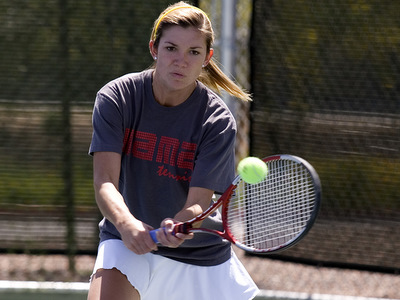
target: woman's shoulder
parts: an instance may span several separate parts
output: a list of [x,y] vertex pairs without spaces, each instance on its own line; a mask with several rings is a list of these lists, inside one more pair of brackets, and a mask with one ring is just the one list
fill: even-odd
[[129,89],[133,87],[139,87],[140,85],[144,85],[147,80],[151,81],[151,77],[152,71],[150,70],[145,70],[147,71],[129,73],[121,76],[110,81],[102,87],[99,91],[99,93],[106,93],[111,91],[120,90],[124,90]]
[[200,82],[197,82],[197,87],[199,90],[199,95],[200,93],[202,99],[207,105],[210,109],[217,109],[217,108],[225,110],[229,110],[228,106],[226,104],[222,98],[221,95],[218,94],[210,88]]
[[219,124],[225,128],[230,128],[236,131],[236,122],[234,117],[231,111],[228,106],[222,98],[215,92],[201,83],[199,83],[199,87],[201,90],[201,94],[203,95],[203,99],[206,103],[206,107],[204,117],[204,125],[210,125],[213,127],[217,124]]

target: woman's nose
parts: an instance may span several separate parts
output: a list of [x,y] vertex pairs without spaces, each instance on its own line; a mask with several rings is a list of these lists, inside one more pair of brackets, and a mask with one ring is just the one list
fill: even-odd
[[176,65],[181,66],[187,66],[187,55],[184,53],[177,53],[176,58],[175,56],[175,61],[174,61]]

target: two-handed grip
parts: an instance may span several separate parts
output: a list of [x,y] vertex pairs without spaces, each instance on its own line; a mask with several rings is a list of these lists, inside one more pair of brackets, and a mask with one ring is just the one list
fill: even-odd
[[152,230],[150,231],[150,235],[154,242],[154,243],[158,244],[156,243],[160,243],[159,242],[156,235],[159,230],[160,232],[160,228],[158,229]]
[[[189,224],[185,223],[179,223],[174,225],[172,233],[174,235],[178,232],[188,234],[189,232],[189,228],[191,228],[191,226]],[[165,230],[165,227],[156,229],[150,231],[150,235],[153,240],[155,243],[159,243],[159,242],[156,235],[157,235],[157,232],[161,230]]]

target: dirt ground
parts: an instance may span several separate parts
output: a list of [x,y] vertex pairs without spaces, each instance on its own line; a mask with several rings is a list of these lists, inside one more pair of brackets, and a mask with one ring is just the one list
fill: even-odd
[[[395,299],[400,299],[400,275],[392,274],[375,273],[363,271],[318,267],[263,258],[246,256],[242,250],[235,250],[237,254],[257,284],[260,289],[281,291],[300,292],[312,294],[326,294]],[[94,256],[85,255],[76,257],[76,275],[71,275],[68,271],[68,260],[65,256],[59,255],[36,256],[17,254],[12,255],[0,254],[0,280],[70,281],[87,282],[89,278],[94,262]]]

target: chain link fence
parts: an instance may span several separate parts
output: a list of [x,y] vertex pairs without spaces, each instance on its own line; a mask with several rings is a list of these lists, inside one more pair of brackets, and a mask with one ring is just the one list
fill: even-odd
[[1,238],[0,247],[3,252],[42,253],[68,253],[70,257],[70,271],[74,270],[74,254],[96,251],[98,241],[97,226],[100,216],[93,197],[91,159],[87,154],[91,136],[91,112],[96,93],[105,83],[126,73],[140,71],[150,66],[152,61],[148,48],[149,38],[154,20],[171,1],[129,1],[95,2],[64,0],[52,0],[45,3],[41,1],[1,1],[0,6],[0,123],[0,192]]
[[400,268],[399,244],[400,196],[399,190],[400,182],[400,25],[398,15],[400,3],[391,1],[349,1],[343,0],[313,1],[262,1],[254,0],[251,47],[252,59],[252,86],[255,100],[252,107],[251,152],[256,155],[279,153],[292,153],[303,157],[315,166],[320,175],[323,188],[323,204],[318,222],[305,241],[281,255],[302,261],[311,261],[318,264],[355,267],[381,271],[398,272]]

